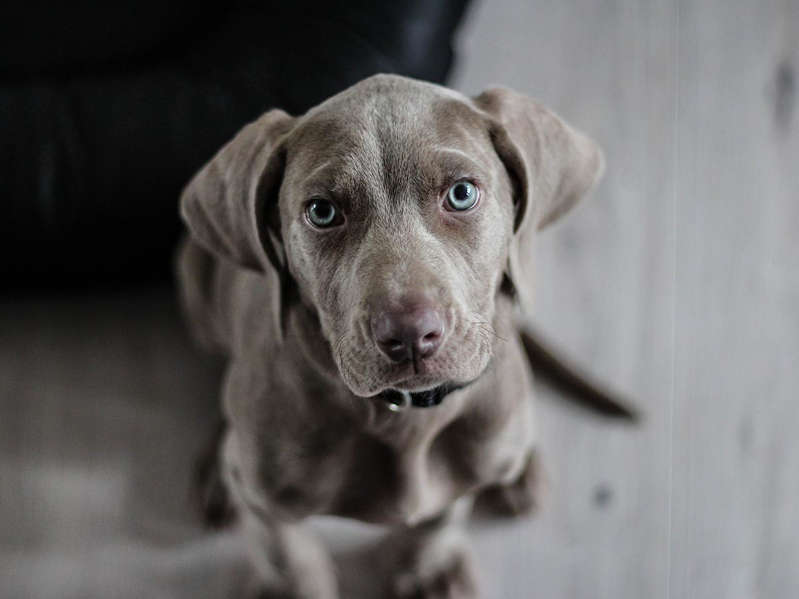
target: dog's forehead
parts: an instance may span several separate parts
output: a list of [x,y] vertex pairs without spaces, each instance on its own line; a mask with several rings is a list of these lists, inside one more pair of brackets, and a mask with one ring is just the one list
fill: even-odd
[[381,75],[370,78],[329,99],[301,118],[288,140],[289,157],[301,173],[310,174],[334,171],[339,179],[383,179],[394,172],[399,177],[407,177],[408,172],[424,170],[439,163],[438,154],[448,151],[453,155],[460,151],[464,156],[488,140],[480,115],[467,98],[458,93],[439,86],[394,76]]
[[351,124],[374,125],[385,124],[392,121],[396,125],[403,125],[416,118],[432,116],[433,112],[443,106],[459,107],[466,109],[470,102],[468,98],[456,91],[434,84],[394,75],[374,75],[335,95],[309,111],[303,118],[306,124],[332,119]]

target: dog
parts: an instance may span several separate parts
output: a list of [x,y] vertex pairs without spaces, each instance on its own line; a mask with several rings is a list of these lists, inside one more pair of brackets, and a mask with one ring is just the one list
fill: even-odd
[[605,166],[599,146],[535,100],[505,88],[491,89],[471,98],[441,86],[392,75],[377,75],[364,80],[296,118],[276,108],[245,127],[188,184],[181,197],[181,214],[190,234],[179,255],[180,300],[195,338],[229,360],[221,397],[225,420],[219,455],[220,476],[246,532],[260,596],[332,599],[339,596],[331,559],[302,523],[313,514],[332,514],[393,527],[379,554],[390,566],[384,597],[478,597],[476,568],[460,525],[475,500],[518,515],[534,507],[538,483],[531,372],[518,322],[532,311],[534,277],[532,261],[535,233],[564,214],[593,188]]

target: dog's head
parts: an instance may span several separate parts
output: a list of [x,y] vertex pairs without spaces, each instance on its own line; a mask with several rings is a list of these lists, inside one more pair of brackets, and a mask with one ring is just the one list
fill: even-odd
[[513,288],[523,308],[529,311],[533,278],[531,263],[534,233],[567,210],[593,186],[603,167],[599,147],[535,101],[506,89],[493,89],[471,99],[442,87],[395,76],[370,77],[297,118],[275,109],[243,129],[191,182],[182,196],[182,214],[196,240],[213,252],[254,270],[277,269],[284,284],[298,291],[282,297],[297,297],[314,310],[343,380],[355,394],[368,397],[389,389],[416,392],[465,383],[479,376],[491,358],[496,337],[491,327],[499,288]]

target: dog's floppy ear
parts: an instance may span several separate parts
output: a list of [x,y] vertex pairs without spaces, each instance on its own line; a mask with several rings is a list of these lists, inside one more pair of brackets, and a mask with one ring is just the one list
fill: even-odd
[[180,204],[181,215],[195,240],[211,252],[252,270],[263,271],[271,264],[280,273],[285,270],[279,235],[279,223],[275,222],[277,199],[285,161],[285,152],[281,143],[295,120],[283,111],[274,109],[246,126],[199,171],[183,191]]
[[510,175],[516,209],[514,225],[514,236],[509,249],[509,276],[518,296],[523,311],[529,314],[532,310],[533,282],[533,248],[535,232],[557,219],[579,201],[595,184],[604,170],[604,161],[601,150],[596,143],[564,122],[555,114],[533,99],[505,88],[496,88],[484,92],[474,99],[475,104],[488,114],[491,137],[496,151]]

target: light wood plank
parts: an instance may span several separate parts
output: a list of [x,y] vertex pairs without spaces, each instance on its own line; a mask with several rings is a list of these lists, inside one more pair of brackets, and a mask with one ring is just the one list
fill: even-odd
[[[650,415],[646,430],[632,434],[579,418],[548,403],[542,406],[542,442],[555,476],[555,505],[512,537],[480,544],[493,572],[498,597],[793,597],[799,590],[799,522],[792,498],[797,492],[799,442],[788,430],[799,421],[796,398],[799,337],[797,138],[789,76],[797,63],[797,3],[788,2],[635,2],[517,3],[490,1],[479,5],[464,33],[462,48],[466,56],[457,83],[469,92],[500,82],[539,97],[599,140],[607,151],[609,174],[595,197],[540,239],[538,317],[542,326],[604,377],[644,398]],[[613,489],[614,500],[605,511],[591,506],[591,492],[604,484]]]

